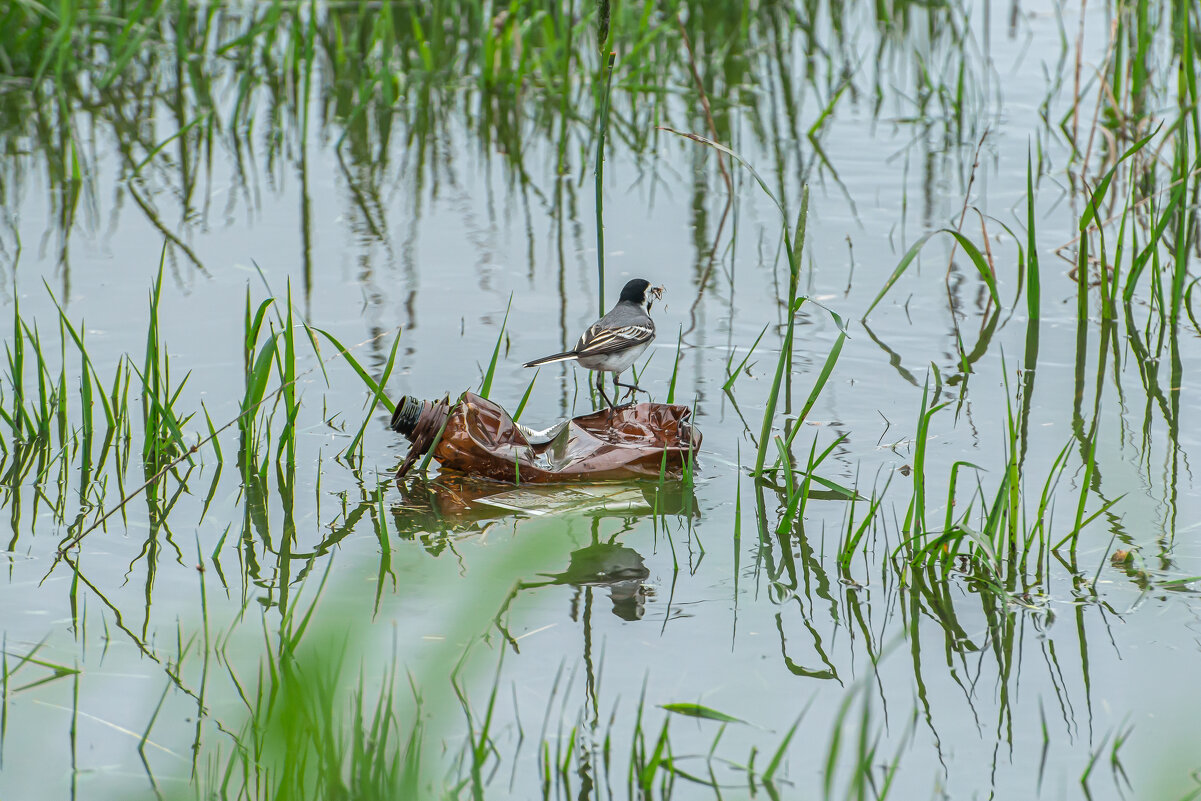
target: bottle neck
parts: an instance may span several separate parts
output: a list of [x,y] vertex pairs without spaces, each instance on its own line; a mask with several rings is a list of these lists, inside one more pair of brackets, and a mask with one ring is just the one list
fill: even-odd
[[412,442],[409,451],[397,474],[398,478],[403,477],[418,458],[426,453],[432,446],[449,415],[450,405],[448,396],[437,402],[421,401],[405,395],[398,404],[391,420],[391,427]]

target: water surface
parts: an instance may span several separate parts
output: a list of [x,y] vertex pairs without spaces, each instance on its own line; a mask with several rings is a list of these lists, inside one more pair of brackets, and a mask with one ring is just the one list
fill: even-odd
[[[673,487],[672,503],[543,515],[487,513],[467,520],[433,514],[421,487],[398,487],[391,477],[407,446],[375,410],[360,454],[346,455],[371,395],[329,342],[298,339],[299,407],[294,463],[275,459],[275,444],[242,454],[236,425],[144,493],[139,418],[129,465],[103,469],[85,491],[77,447],[47,471],[8,477],[3,500],[11,521],[8,580],[0,585],[7,672],[0,781],[10,798],[232,794],[226,766],[247,743],[246,716],[291,637],[309,660],[344,652],[345,716],[360,680],[369,706],[392,677],[400,735],[419,717],[423,793],[505,798],[630,796],[627,761],[653,751],[662,730],[676,771],[652,772],[658,795],[682,798],[768,794],[826,797],[859,790],[902,797],[1180,797],[1196,787],[1191,739],[1201,702],[1189,688],[1199,640],[1197,490],[1191,467],[1195,328],[1184,321],[1157,352],[1152,288],[1141,287],[1125,319],[1103,320],[1094,295],[1084,327],[1078,327],[1073,241],[1084,206],[1069,130],[1078,29],[1086,72],[1107,59],[1111,8],[1014,7],[974,3],[896,8],[891,26],[865,6],[677,10],[688,22],[719,138],[756,167],[794,220],[807,183],[809,198],[795,357],[774,431],[789,432],[840,333],[833,311],[848,327],[840,358],[793,444],[797,465],[841,439],[815,473],[863,496],[854,504],[815,491],[801,518],[780,527],[789,498],[749,476],[787,316],[780,212],[742,168],[729,194],[713,151],[655,126],[710,135],[671,10],[621,9],[604,182],[605,306],[631,276],[668,287],[640,386],[693,406],[705,440],[693,486]],[[179,94],[170,25],[109,89],[99,89],[105,54],[50,119],[69,128],[80,179],[63,181],[61,143],[34,120],[4,126],[4,303],[40,334],[53,370],[61,366],[56,299],[85,336],[91,361],[108,381],[123,353],[142,367],[152,282],[162,267],[159,333],[167,347],[189,443],[237,417],[244,390],[243,315],[264,299],[337,337],[378,378],[400,333],[387,394],[432,398],[478,388],[500,337],[491,399],[516,409],[533,377],[522,362],[567,347],[597,315],[593,47],[576,42],[570,79],[524,61],[525,78],[483,80],[476,41],[432,34],[440,70],[411,69],[419,44],[406,24],[362,56],[318,47],[307,73],[272,39],[266,11],[222,6]],[[941,531],[952,467],[961,461],[954,513],[983,528],[1015,446],[1020,451],[1022,530],[1034,530],[1048,477],[1045,537],[1052,545],[1071,533],[1082,493],[1086,518],[1121,496],[1066,546],[990,575],[983,553],[946,564],[906,558],[907,517],[921,447],[930,537]],[[591,408],[585,372],[567,363],[541,369],[521,421],[544,425]],[[860,319],[907,250],[926,233],[960,224],[981,249],[983,214],[1003,312],[961,247],[938,234],[865,321]],[[1026,248],[1028,159],[1033,165],[1042,300],[1035,321],[1019,288],[1020,246]],[[54,562],[61,540],[133,496],[65,562]],[[320,7],[318,42],[360,19],[351,8]],[[699,704],[745,721],[727,724],[666,712],[664,704]],[[1087,79],[1075,137],[1083,150],[1098,95]],[[255,22],[275,65],[232,43]],[[469,756],[493,698],[482,771],[473,776]],[[1094,186],[1110,142],[1097,133],[1087,176]],[[849,560],[838,559],[844,536],[875,514]],[[81,360],[66,340],[66,386],[78,392]],[[766,326],[767,331],[728,394],[722,387]],[[284,39],[309,24],[300,11],[277,22]],[[761,777],[798,719],[768,788]],[[1084,442],[1095,429],[1095,470],[1085,474]],[[922,438],[920,412],[944,401]],[[593,35],[587,3],[576,31]]]

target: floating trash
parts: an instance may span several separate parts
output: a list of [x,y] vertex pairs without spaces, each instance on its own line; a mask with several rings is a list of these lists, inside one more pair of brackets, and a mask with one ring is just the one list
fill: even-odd
[[533,430],[514,421],[502,407],[469,391],[451,406],[449,399],[431,403],[405,396],[397,406],[390,425],[413,443],[397,475],[402,478],[427,451],[446,470],[508,483],[539,483],[661,477],[680,479],[701,444],[701,434],[691,423],[691,408],[674,404],[642,403],[589,413],[561,422],[545,430]]

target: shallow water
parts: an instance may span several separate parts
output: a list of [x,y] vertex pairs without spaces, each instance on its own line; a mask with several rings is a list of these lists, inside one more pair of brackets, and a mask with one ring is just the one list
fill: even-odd
[[[1072,105],[1060,25],[1074,35],[1080,20],[1049,6],[1010,13],[971,4],[971,38],[959,53],[913,8],[913,28],[880,50],[881,35],[867,12],[843,11],[852,33],[802,82],[808,40],[791,32],[795,106],[787,110],[769,46],[755,39],[744,84],[719,99],[728,140],[797,213],[804,180],[810,192],[801,314],[786,419],[800,408],[846,320],[849,334],[831,378],[797,434],[795,458],[845,437],[816,473],[867,496],[884,492],[876,523],[845,568],[837,560],[851,504],[821,496],[809,500],[802,523],[775,532],[787,501],[748,476],[780,345],[788,266],[780,253],[780,215],[743,169],[708,287],[700,291],[727,195],[711,151],[652,126],[707,133],[685,70],[673,73],[661,105],[623,88],[620,68],[612,105],[615,117],[605,164],[606,305],[632,276],[666,285],[665,302],[653,310],[659,334],[639,383],[662,401],[678,349],[675,399],[693,405],[705,437],[684,510],[500,514],[469,524],[422,514],[390,479],[407,446],[377,410],[360,462],[340,458],[366,410],[367,392],[324,340],[328,385],[306,343],[299,344],[302,396],[294,467],[264,463],[265,490],[242,480],[235,428],[223,435],[224,460],[204,448],[190,472],[167,479],[157,504],[140,495],[84,541],[75,564],[52,564],[61,540],[74,532],[80,474],[5,488],[12,522],[8,580],[0,585],[8,672],[0,785],[6,798],[214,793],[248,712],[240,696],[316,601],[304,640],[319,652],[343,649],[352,685],[362,671],[369,700],[393,665],[411,673],[423,696],[428,787],[450,786],[496,687],[486,798],[625,796],[626,759],[640,725],[650,749],[670,716],[670,751],[679,769],[723,786],[723,798],[768,791],[747,778],[748,761],[761,773],[797,719],[771,791],[786,797],[850,794],[860,762],[898,797],[1178,797],[1197,787],[1192,736],[1201,698],[1188,689],[1199,644],[1201,553],[1191,533],[1199,508],[1190,457],[1195,329],[1181,329],[1178,382],[1164,357],[1158,382],[1166,407],[1148,390],[1124,321],[1087,325],[1086,359],[1077,360],[1076,280],[1054,249],[1075,237],[1082,204],[1065,179],[1071,148],[1039,112],[1047,96],[1056,121]],[[201,409],[219,426],[237,416],[243,391],[242,336],[247,291],[283,308],[290,283],[296,315],[355,347],[356,359],[379,373],[400,330],[398,359],[387,389],[428,399],[480,386],[508,308],[491,398],[514,408],[532,379],[522,362],[569,346],[598,313],[591,149],[585,125],[572,133],[567,174],[556,175],[557,144],[539,120],[545,106],[536,90],[513,100],[523,135],[521,160],[480,133],[487,102],[473,89],[448,80],[429,152],[413,114],[398,111],[386,144],[375,119],[346,128],[315,81],[307,139],[294,119],[272,126],[266,89],[244,138],[216,136],[185,204],[179,160],[192,157],[168,147],[132,180],[100,112],[75,111],[76,136],[87,146],[82,211],[64,233],[45,154],[27,134],[8,169],[3,293],[54,344],[57,313],[42,280],[85,332],[92,361],[108,377],[124,353],[139,364],[164,235],[129,194],[150,197],[176,242],[165,248],[161,334],[175,377],[190,371],[180,408]],[[1045,481],[1065,445],[1069,465],[1051,493],[1049,540],[1071,532],[1084,478],[1075,426],[1091,426],[1096,401],[1096,469],[1087,514],[1123,496],[1083,532],[1005,594],[988,589],[977,570],[910,567],[896,556],[912,488],[924,385],[936,412],[925,443],[926,519],[941,524],[950,470],[958,460],[978,465],[981,493],[991,503],[1006,469],[1007,417],[1017,411],[1019,387],[1030,398],[1023,439],[1023,507],[1032,528]],[[860,319],[907,249],[925,233],[957,223],[970,182],[969,204],[988,214],[1002,322],[961,389],[956,324],[969,348],[977,340],[989,293],[963,252],[943,234],[927,247],[864,324]],[[1022,370],[1030,329],[1025,297],[1016,303],[1018,251],[1004,224],[1024,238],[1028,153],[1039,169],[1035,206],[1042,270],[1037,369]],[[522,421],[547,424],[588,409],[587,374],[568,364],[541,370]],[[915,63],[963,65],[969,76],[961,126],[936,99],[923,109]],[[1097,64],[1107,51],[1108,11],[1088,6],[1085,63]],[[666,713],[662,704],[697,703],[746,721],[729,725]],[[467,647],[461,680],[475,720],[469,727],[445,677]],[[852,82],[814,137],[804,136],[833,94],[837,68]],[[180,128],[163,99],[145,142],[161,142]],[[768,331],[728,396],[721,387],[765,326]],[[961,468],[957,503],[979,505],[973,470]],[[713,797],[713,789],[677,776],[672,798]],[[145,480],[136,448],[124,480],[126,494]],[[202,411],[186,424],[189,442],[208,433]],[[114,508],[123,494],[111,476],[100,505]],[[223,117],[233,102],[232,74],[218,95]],[[980,243],[979,218],[969,211],[963,231]],[[1114,549],[1132,551],[1130,564],[1114,565]],[[573,729],[575,754],[559,771]]]

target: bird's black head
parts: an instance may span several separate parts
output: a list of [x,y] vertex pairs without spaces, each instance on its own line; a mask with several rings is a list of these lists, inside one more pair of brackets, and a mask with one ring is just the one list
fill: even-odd
[[650,286],[650,282],[644,279],[632,279],[626,284],[621,293],[620,300],[632,302],[640,305],[646,302],[646,296],[647,290]]

